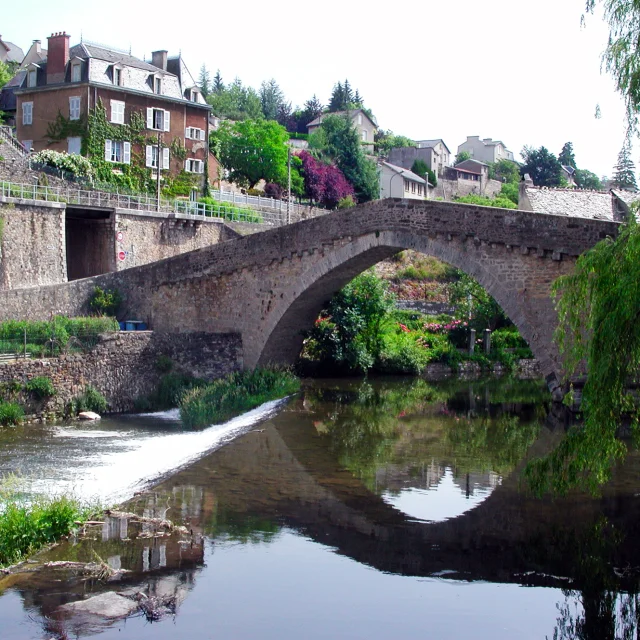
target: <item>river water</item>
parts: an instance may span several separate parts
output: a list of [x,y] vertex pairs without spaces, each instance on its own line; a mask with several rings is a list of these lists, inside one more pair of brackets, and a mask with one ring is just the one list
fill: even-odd
[[[429,384],[419,379],[373,379],[311,381],[297,397],[268,404],[233,421],[196,432],[183,430],[175,412],[104,419],[96,425],[34,426],[0,432],[0,473],[17,472],[29,491],[51,493],[72,491],[82,499],[123,504],[125,510],[186,525],[190,537],[146,535],[126,519],[106,519],[91,535],[62,544],[44,554],[43,560],[101,560],[115,570],[129,570],[115,583],[50,571],[0,579],[0,640],[101,637],[105,639],[248,638],[537,638],[636,638],[640,613],[637,598],[640,569],[640,456],[633,451],[598,498],[576,493],[565,498],[537,499],[528,494],[521,475],[528,458],[549,452],[562,436],[562,416],[550,412],[549,397],[542,383],[506,380]],[[62,613],[60,605],[103,592],[131,589],[173,598],[176,613],[151,624],[143,614],[117,621]]]

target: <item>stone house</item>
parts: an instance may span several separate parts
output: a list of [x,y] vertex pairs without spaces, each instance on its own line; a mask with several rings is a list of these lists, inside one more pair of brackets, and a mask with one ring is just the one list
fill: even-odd
[[575,179],[576,169],[568,165],[561,165],[562,171],[562,175],[566,181],[568,186],[573,187],[577,186],[576,185]]
[[310,134],[317,130],[321,125],[324,118],[328,115],[348,116],[351,121],[357,130],[366,153],[372,154],[374,150],[374,137],[379,125],[362,109],[355,109],[347,111],[339,111],[331,113],[324,113],[312,121],[307,125],[308,133]]
[[389,198],[403,198],[418,199],[422,200],[428,197],[427,186],[428,183],[422,178],[409,170],[399,166],[394,165],[385,161],[378,163],[378,170],[380,186],[380,199]]
[[468,136],[466,141],[458,146],[457,153],[465,152],[469,153],[472,158],[488,164],[494,163],[504,159],[514,161],[514,156],[512,152],[508,150],[505,144],[501,141],[488,138],[482,140],[477,136]]
[[154,52],[150,63],[118,50],[85,42],[69,47],[70,36],[65,33],[57,33],[48,37],[47,57],[26,64],[15,88],[17,138],[28,148],[37,151],[46,149],[79,154],[83,152],[83,142],[90,137],[88,116],[102,106],[106,117],[104,140],[100,141],[100,155],[111,166],[114,173],[125,172],[134,164],[150,169],[151,175],[157,178],[158,168],[172,177],[182,173],[197,174],[193,182],[201,185],[209,154],[208,145],[210,110],[181,56],[171,57],[163,50]]

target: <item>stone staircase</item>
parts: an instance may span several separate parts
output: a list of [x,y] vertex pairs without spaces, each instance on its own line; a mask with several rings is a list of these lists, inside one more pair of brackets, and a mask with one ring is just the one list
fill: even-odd
[[13,136],[11,127],[5,126],[0,126],[0,156],[5,160],[3,161],[13,162],[24,159],[28,156],[28,152],[22,144]]

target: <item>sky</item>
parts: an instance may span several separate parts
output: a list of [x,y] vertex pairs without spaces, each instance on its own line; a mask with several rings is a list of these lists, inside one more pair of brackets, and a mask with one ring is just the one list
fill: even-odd
[[[518,159],[522,145],[545,146],[557,155],[566,141],[573,142],[577,166],[610,177],[624,139],[624,107],[611,78],[599,70],[609,30],[599,15],[587,17],[586,27],[580,27],[585,0],[538,0],[534,3],[511,0],[414,1],[383,4],[330,0],[314,3],[284,0],[213,3],[193,0],[183,5],[112,0],[107,7],[101,3],[31,0],[28,15],[17,11],[4,15],[0,35],[26,50],[34,38],[45,41],[52,32],[67,31],[74,45],[83,39],[129,50],[137,57],[150,59],[151,50],[166,49],[172,54],[181,53],[194,77],[204,63],[213,75],[218,68],[225,82],[238,78],[257,89],[262,81],[275,78],[295,108],[315,94],[326,104],[335,83],[346,79],[357,88],[383,128],[414,139],[442,138],[452,152],[470,135],[502,140]],[[595,119],[596,105],[600,105],[601,119]]]

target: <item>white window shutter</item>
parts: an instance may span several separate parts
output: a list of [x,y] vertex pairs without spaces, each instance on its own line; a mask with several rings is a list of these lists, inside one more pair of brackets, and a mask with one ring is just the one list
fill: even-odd
[[150,145],[146,145],[146,165],[147,167],[151,167],[153,163],[153,153],[152,146]]
[[162,149],[163,155],[162,164],[162,168],[167,171],[170,167],[169,166],[169,148],[164,148]]
[[170,112],[165,110],[164,113],[164,131],[166,132],[170,131]]
[[112,147],[112,141],[106,138],[105,143],[105,161],[111,161]]
[[198,173],[203,173],[204,171],[204,162],[200,160],[198,162]]
[[153,129],[153,108],[147,108],[147,128],[149,129]]
[[185,162],[185,171],[188,172],[189,172],[189,164],[190,160],[188,159],[186,159]]
[[123,141],[123,162],[126,164],[130,164],[131,160],[131,146],[130,142],[125,141],[124,143]]
[[187,127],[185,131],[185,139],[189,139],[191,138],[190,134],[191,128]]

